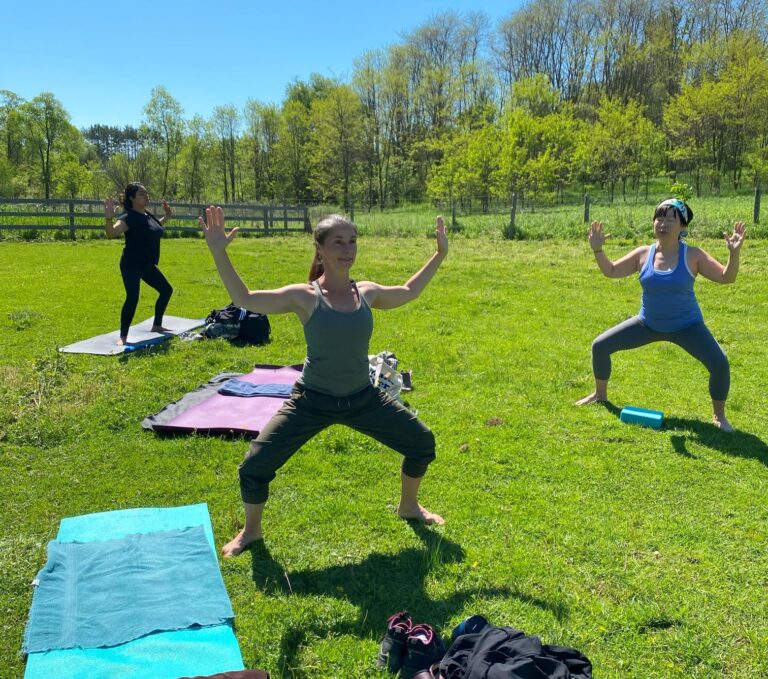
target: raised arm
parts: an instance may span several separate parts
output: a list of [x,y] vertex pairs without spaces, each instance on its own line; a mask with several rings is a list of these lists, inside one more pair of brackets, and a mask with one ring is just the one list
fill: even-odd
[[647,246],[639,247],[615,261],[610,260],[604,252],[603,247],[610,234],[604,234],[602,222],[593,221],[588,232],[588,240],[595,256],[596,261],[602,273],[609,278],[619,278],[628,276],[639,271],[641,258]]
[[371,282],[365,282],[360,284],[361,291],[372,308],[387,309],[401,306],[418,297],[430,281],[444,259],[447,255],[448,249],[448,242],[443,216],[437,216],[436,221],[436,230],[437,250],[420,270],[412,276],[405,284],[398,286],[384,286]]
[[219,207],[210,206],[206,211],[206,220],[199,216],[199,224],[203,230],[206,242],[212,254],[219,274],[232,300],[235,305],[257,313],[274,314],[295,312],[304,322],[309,317],[314,300],[306,285],[290,285],[279,289],[250,291],[246,286],[235,269],[226,251],[227,247],[234,238],[238,229],[234,228],[227,233],[224,226],[223,210]]
[[105,208],[105,229],[107,237],[111,239],[115,238],[129,230],[127,224],[121,220],[114,221],[115,202],[111,199],[107,199],[104,204]]
[[745,223],[736,221],[733,228],[733,232],[730,237],[727,233],[722,233],[728,249],[728,260],[725,266],[699,247],[693,251],[694,273],[699,273],[706,278],[715,282],[726,284],[735,282],[739,268],[740,252],[745,236]]
[[158,220],[161,225],[165,225],[171,218],[172,214],[172,210],[170,206],[166,200],[162,200],[161,204],[163,208],[164,212],[164,216],[158,219]]

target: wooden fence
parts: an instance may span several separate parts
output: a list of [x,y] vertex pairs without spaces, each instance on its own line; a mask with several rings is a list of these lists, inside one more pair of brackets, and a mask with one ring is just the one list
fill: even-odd
[[[103,201],[97,200],[4,198],[0,197],[0,230],[70,230],[72,239],[78,230],[104,230],[105,224]],[[246,204],[223,205],[228,227],[238,226],[242,232],[270,234],[311,230],[308,207],[302,206],[286,206]],[[208,204],[184,203],[171,203],[173,214],[166,227],[167,231],[199,231],[198,217],[203,214]],[[164,214],[160,203],[153,202],[148,209],[159,218]]]

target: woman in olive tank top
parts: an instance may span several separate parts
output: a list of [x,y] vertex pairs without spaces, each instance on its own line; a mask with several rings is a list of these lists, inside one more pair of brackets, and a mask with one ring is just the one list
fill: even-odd
[[444,519],[420,506],[417,498],[420,483],[435,455],[435,436],[415,415],[399,402],[371,385],[368,373],[368,345],[373,326],[372,308],[385,309],[398,307],[418,297],[434,275],[448,252],[448,242],[442,217],[436,219],[437,250],[422,268],[403,285],[387,286],[368,281],[356,283],[349,275],[357,254],[357,227],[345,217],[333,214],[320,221],[314,231],[315,255],[307,284],[294,284],[271,290],[248,290],[233,266],[225,250],[238,230],[225,231],[223,209],[211,206],[206,211],[206,220],[199,220],[220,275],[234,303],[238,306],[264,314],[295,313],[303,325],[308,350],[303,372],[293,389],[292,395],[253,441],[239,469],[241,493],[245,511],[245,527],[221,550],[225,556],[235,556],[262,536],[262,514],[275,473],[309,439],[332,424],[343,424],[368,435],[402,454],[400,517],[441,524]]

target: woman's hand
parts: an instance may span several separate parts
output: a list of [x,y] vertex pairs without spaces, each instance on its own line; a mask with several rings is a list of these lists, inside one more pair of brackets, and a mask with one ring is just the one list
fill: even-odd
[[593,221],[588,232],[588,239],[590,246],[595,253],[603,249],[604,242],[612,236],[609,234],[605,234],[603,230],[603,222]]
[[166,200],[162,200],[161,204],[164,211],[164,214],[165,220],[169,220],[171,218],[172,214],[172,210],[170,206]]
[[108,220],[113,220],[115,213],[115,201],[110,198],[104,202],[105,214],[105,218]]
[[726,232],[723,232],[723,236],[727,245],[729,252],[736,253],[739,251],[743,243],[745,236],[745,226],[744,222],[735,222],[733,228],[733,232],[730,237]]
[[209,247],[212,252],[223,252],[235,236],[238,230],[237,226],[228,233],[225,231],[224,222],[224,217],[222,208],[217,206],[209,206],[206,210],[206,217],[205,221],[201,215],[199,218],[199,224],[203,230],[206,241]]
[[437,216],[436,221],[436,228],[435,232],[437,241],[437,252],[444,257],[448,252],[448,240],[445,228],[444,220],[442,216]]

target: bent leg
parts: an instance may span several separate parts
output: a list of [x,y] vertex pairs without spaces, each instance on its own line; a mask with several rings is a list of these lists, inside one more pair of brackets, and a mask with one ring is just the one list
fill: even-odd
[[173,288],[156,265],[154,265],[145,269],[142,273],[142,279],[151,287],[157,291],[159,295],[155,305],[155,312],[153,324],[153,329],[158,329],[162,328],[162,322],[164,314],[173,292]]
[[725,416],[725,403],[730,389],[730,369],[729,362],[725,353],[704,323],[699,323],[676,333],[671,333],[670,340],[682,348],[705,366],[709,373],[709,392],[713,403],[714,421],[717,426],[726,431],[732,431],[733,428]]
[[371,387],[365,404],[343,422],[350,427],[373,438],[403,455],[401,470],[401,497],[397,512],[402,518],[419,520],[426,523],[444,524],[443,518],[437,514],[430,512],[418,503],[418,490],[429,465],[435,458],[435,440],[433,432],[401,403],[379,390]]
[[611,373],[611,354],[620,351],[637,348],[664,338],[660,333],[656,333],[645,326],[639,316],[635,316],[604,332],[593,341],[592,348],[593,371],[596,379],[609,380]]
[[269,484],[275,477],[276,471],[283,466],[298,449],[315,435],[327,427],[332,421],[306,405],[306,396],[304,391],[295,389],[291,396],[265,426],[256,439],[252,441],[244,460],[239,467],[242,502],[249,504],[261,504],[267,501],[269,491]]
[[122,261],[120,263],[120,269],[123,282],[125,288],[126,296],[121,312],[120,329],[120,338],[125,342],[127,338],[129,329],[134,316],[139,299],[139,294],[141,275],[140,269],[133,267]]
[[576,405],[584,405],[596,402],[607,402],[607,389],[612,367],[611,362],[611,354],[615,352],[639,347],[662,339],[661,335],[652,331],[645,326],[639,316],[635,316],[604,332],[592,342],[592,361],[595,380],[595,392],[576,402]]
[[234,538],[222,547],[222,553],[226,558],[238,555],[252,543],[262,538],[262,517],[269,491],[269,484],[275,474],[303,444],[331,423],[306,406],[304,391],[295,388],[291,397],[271,419],[251,444],[243,462],[239,467],[241,495],[244,504],[245,522],[243,527]]

